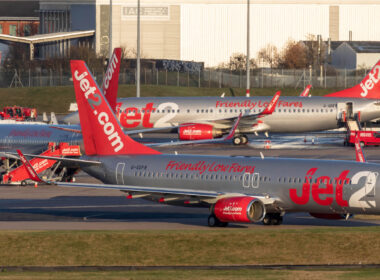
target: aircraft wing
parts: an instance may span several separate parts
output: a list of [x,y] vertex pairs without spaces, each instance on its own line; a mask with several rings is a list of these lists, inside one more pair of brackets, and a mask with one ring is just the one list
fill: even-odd
[[[256,114],[252,114],[242,115],[238,128],[240,129],[248,127],[249,128],[253,130],[255,130],[256,129],[252,129],[258,125],[258,124],[263,123],[263,122],[264,121],[259,119],[266,117],[264,116],[270,115],[274,112],[281,94],[279,90],[273,97],[272,99],[267,105],[262,112]],[[208,122],[210,124],[217,124],[227,126],[232,126],[233,123],[236,119],[236,117],[232,117],[234,118],[230,118],[215,120]]]
[[[141,186],[127,185],[105,184],[79,183],[73,183],[46,181],[42,180],[29,162],[19,149],[18,152],[19,156],[26,169],[31,179],[37,182],[41,182],[62,187],[75,188],[112,189],[127,192],[132,199],[135,193],[136,198],[140,197],[155,196],[165,196],[160,199],[161,202],[179,200],[188,200],[195,199],[199,202],[211,204],[222,198],[234,196],[242,196],[247,194],[239,193],[228,193],[205,190],[200,190],[176,188],[149,187]],[[280,202],[279,198],[251,195],[261,200],[264,204],[273,206],[276,202]]]
[[217,138],[200,140],[180,141],[171,142],[157,143],[146,144],[146,146],[173,146],[177,145],[198,144],[209,144],[222,142],[230,140],[234,137],[237,128],[241,119],[242,115],[242,113],[240,113],[234,124],[231,128],[229,133],[225,136],[221,138]]

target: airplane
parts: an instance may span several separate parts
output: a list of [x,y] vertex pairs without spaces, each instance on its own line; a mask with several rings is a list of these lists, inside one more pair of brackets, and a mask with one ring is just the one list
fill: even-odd
[[[0,123],[0,151],[4,152],[9,151],[15,151],[18,147],[30,153],[39,153],[45,150],[50,142],[61,143],[65,142],[71,145],[81,145],[82,139],[80,128],[78,125],[65,125],[25,122],[23,123]],[[102,91],[107,97],[112,108],[115,109],[116,105],[116,98],[118,86],[118,79],[120,68],[121,52],[121,48],[115,48],[108,66],[106,72],[102,86]]]
[[250,223],[261,222],[265,225],[278,225],[282,223],[285,213],[300,212],[309,212],[313,217],[333,219],[347,218],[354,214],[380,214],[380,184],[378,180],[380,165],[366,162],[311,159],[272,158],[162,154],[161,152],[137,142],[125,134],[116,116],[92,76],[84,61],[71,61],[73,79],[84,143],[85,155],[78,159],[58,159],[54,157],[41,157],[80,165],[82,169],[90,175],[100,180],[102,184],[86,183],[71,183],[43,181],[35,172],[25,156],[36,156],[24,154],[19,150],[17,152],[33,180],[62,187],[114,189],[127,193],[129,198],[141,198],[166,204],[209,208],[208,225],[224,227],[229,223]]
[[[356,119],[361,122],[369,121],[380,117],[380,83],[377,83],[380,79],[380,60],[372,70],[363,80],[360,84],[355,87],[321,97],[316,96],[306,98],[302,96],[282,96],[278,101],[277,107],[273,113],[260,117],[256,117],[270,101],[271,97],[266,96],[244,97],[142,97],[118,98],[116,109],[121,124],[125,130],[140,130],[167,127],[174,127],[168,131],[178,133],[180,140],[199,140],[220,137],[230,129],[239,113],[243,114],[241,121],[233,141],[234,145],[246,144],[248,141],[247,134],[252,133],[296,133],[311,132],[334,129],[344,127],[347,119]],[[74,113],[65,117],[64,121],[70,123],[78,123],[78,114]],[[178,126],[191,123],[190,125],[178,127]]]

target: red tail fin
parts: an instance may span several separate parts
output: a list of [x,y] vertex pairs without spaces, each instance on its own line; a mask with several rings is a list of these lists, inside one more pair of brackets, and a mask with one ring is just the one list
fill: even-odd
[[325,95],[327,97],[335,97],[356,98],[363,98],[376,99],[380,99],[380,60],[379,60],[360,84],[350,88],[337,92]]
[[260,114],[260,116],[267,115],[268,115],[272,114],[275,110],[276,107],[281,94],[281,91],[278,91],[274,96],[267,106]]
[[313,85],[308,84],[310,85],[307,85],[303,91],[301,92],[300,97],[307,97],[309,94],[310,90],[312,86]]
[[366,162],[364,154],[361,146],[359,134],[359,131],[356,131],[355,143],[355,147],[356,161],[361,162]]
[[103,93],[112,109],[115,113],[116,106],[117,94],[118,89],[119,75],[121,59],[121,48],[115,48],[113,52],[112,56],[109,62],[102,86]]
[[83,61],[71,61],[71,67],[76,98],[78,106],[79,116],[81,125],[85,151],[87,155],[119,155],[123,154],[127,155],[138,154],[161,154],[159,152],[136,142],[128,136],[124,134],[122,129],[111,108],[92,76],[86,65]]

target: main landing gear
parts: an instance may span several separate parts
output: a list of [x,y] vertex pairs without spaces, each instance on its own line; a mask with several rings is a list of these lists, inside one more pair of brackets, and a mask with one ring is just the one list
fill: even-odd
[[208,218],[208,226],[211,227],[224,227],[228,226],[228,222],[223,222],[219,220],[216,216],[211,214]]
[[245,135],[239,135],[235,137],[234,136],[233,143],[235,145],[244,145],[248,143],[248,137]]
[[283,216],[282,218],[281,213],[267,213],[264,218],[262,222],[265,225],[278,225],[282,224],[283,220]]

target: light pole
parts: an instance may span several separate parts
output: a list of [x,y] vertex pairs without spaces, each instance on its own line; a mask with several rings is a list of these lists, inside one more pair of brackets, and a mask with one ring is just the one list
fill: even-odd
[[247,0],[247,50],[246,69],[246,76],[247,74],[246,81],[246,97],[249,97],[250,95],[250,2],[251,1]]
[[137,50],[136,69],[136,97],[140,97],[140,0],[138,0],[137,9]]
[[112,0],[110,0],[110,4],[109,17],[109,58],[108,56],[109,60],[109,64],[111,59],[112,53]]

